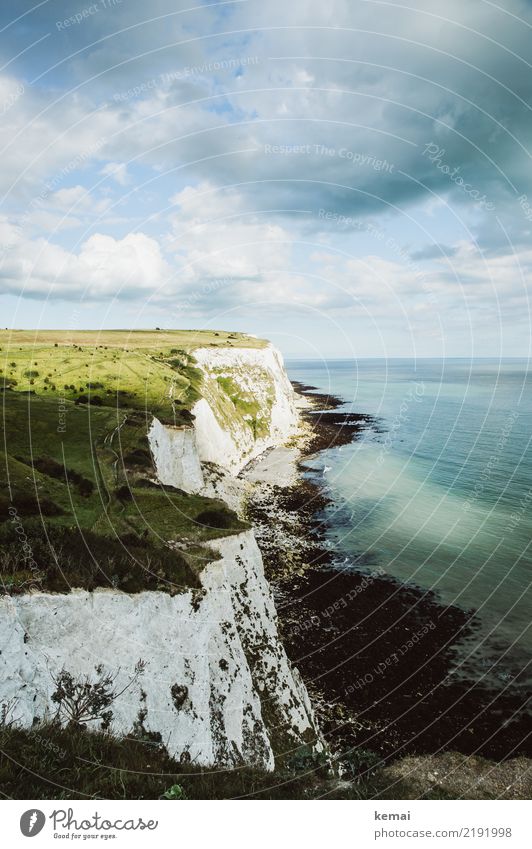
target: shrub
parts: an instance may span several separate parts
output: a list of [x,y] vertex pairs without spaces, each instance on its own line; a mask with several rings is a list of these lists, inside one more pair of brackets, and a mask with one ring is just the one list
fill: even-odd
[[83,727],[89,722],[100,720],[102,730],[108,730],[113,716],[112,712],[109,708],[118,697],[125,693],[145,670],[145,662],[138,660],[133,673],[126,685],[119,690],[114,687],[118,672],[113,675],[104,672],[101,665],[94,667],[97,674],[96,680],[91,681],[88,676],[74,678],[72,674],[63,668],[57,676],[52,676],[56,688],[51,697],[52,701],[58,705],[58,716],[74,727]]
[[208,527],[220,529],[227,529],[232,527],[234,523],[234,514],[224,508],[217,509],[210,509],[202,511],[195,519],[198,523]]
[[183,788],[180,784],[174,784],[164,792],[160,798],[170,800],[186,800],[187,798],[186,794]]
[[12,499],[4,495],[0,495],[0,522],[4,522],[11,518],[9,511],[10,506],[15,508],[18,514],[23,517],[31,517],[41,515],[49,517],[62,515],[63,511],[57,504],[50,499],[45,497],[39,499],[34,495],[30,493],[13,493]]
[[138,467],[152,469],[152,459],[150,451],[142,448],[137,448],[124,456],[123,460],[125,467]]
[[32,461],[22,461],[32,466],[40,472],[50,477],[62,480],[65,476],[65,467],[60,463],[49,457],[40,457],[42,458],[37,458]]
[[314,772],[324,777],[330,773],[330,768],[327,755],[323,752],[317,752],[310,747],[303,745],[297,751],[287,762],[286,766],[289,770],[297,772]]
[[356,747],[342,754],[339,760],[340,767],[343,775],[353,781],[359,781],[367,778],[374,774],[379,766],[382,766],[382,759],[376,752],[362,748]]
[[80,494],[85,497],[91,496],[94,486],[93,482],[85,477],[81,474],[72,469],[65,469],[64,465],[49,457],[45,456],[30,460],[26,460],[20,457],[15,458],[34,468],[41,473],[58,480],[67,481],[76,485]]
[[175,494],[186,497],[188,495],[185,491],[171,485],[165,484],[142,477],[135,481],[135,486],[141,489],[155,489],[166,493]]
[[9,389],[19,384],[18,383],[16,379],[11,378],[7,377],[3,377],[0,381],[0,385],[5,389]]
[[173,704],[178,711],[184,704],[188,697],[188,687],[185,685],[181,685],[175,682],[170,688]]
[[92,481],[81,476],[78,482],[78,489],[81,496],[86,498],[90,496],[94,489],[94,485]]

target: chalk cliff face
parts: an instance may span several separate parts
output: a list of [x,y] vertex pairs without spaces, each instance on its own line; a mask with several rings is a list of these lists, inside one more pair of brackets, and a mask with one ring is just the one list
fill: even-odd
[[[75,675],[94,677],[97,664],[116,676],[116,690],[126,685],[139,658],[147,664],[143,673],[113,704],[112,731],[126,734],[138,729],[159,733],[171,754],[205,765],[251,764],[273,770],[276,756],[304,743],[321,752],[323,748],[304,683],[288,660],[278,634],[275,607],[253,531],[247,531],[208,543],[221,557],[207,564],[200,577],[202,588],[172,596],[162,592],[142,592],[133,596],[116,590],[74,591],[67,595],[40,593],[0,598],[0,704],[9,704],[12,717],[26,726],[55,712],[51,697],[55,687],[52,676],[65,669]],[[203,398],[195,404],[193,427],[171,428],[153,419],[148,435],[159,481],[184,490],[223,497],[233,509],[238,504],[243,484],[232,476],[266,448],[282,443],[298,428],[294,397],[279,354],[270,346],[260,349],[199,349],[194,356],[204,373]]]
[[[298,428],[298,418],[294,402],[294,393],[285,371],[281,355],[272,345],[262,349],[197,349],[193,355],[204,372],[203,398],[197,402],[192,411],[196,417],[195,426],[199,454],[201,459],[213,462],[237,473],[247,463],[271,446],[281,444]],[[230,394],[236,398],[236,404],[228,410],[220,386],[224,387],[224,381],[230,381]],[[250,409],[246,414],[246,402]],[[239,414],[240,405],[244,411]]]
[[194,359],[203,373],[202,396],[191,409],[195,419],[190,427],[174,428],[154,421],[148,434],[159,480],[189,492],[201,492],[203,481],[199,467],[204,462],[213,463],[234,475],[268,448],[283,443],[297,430],[298,420],[293,391],[285,371],[281,355],[272,345],[262,348],[199,348],[194,351]]
[[291,668],[277,633],[276,615],[269,586],[264,577],[261,556],[251,530],[210,544],[221,554],[221,559],[207,565],[201,577],[203,589],[173,596],[160,592],[145,592],[135,595],[108,590],[89,592],[78,590],[66,595],[44,593],[0,599],[0,702],[12,704],[12,715],[25,726],[52,713],[53,678],[62,668],[95,678],[95,665],[117,672],[117,690],[126,685],[139,658],[147,665],[137,682],[113,703],[112,730],[118,734],[132,733],[142,711],[146,711],[142,726],[148,731],[160,733],[171,754],[179,758],[186,752],[198,764],[231,766],[246,763],[272,770],[275,752],[289,751],[303,742],[320,746],[308,696],[297,672]]
[[154,417],[148,432],[148,439],[159,481],[166,485],[174,485],[186,492],[191,493],[200,492],[205,483],[197,447],[195,430],[190,427],[177,428],[163,425],[158,419]]

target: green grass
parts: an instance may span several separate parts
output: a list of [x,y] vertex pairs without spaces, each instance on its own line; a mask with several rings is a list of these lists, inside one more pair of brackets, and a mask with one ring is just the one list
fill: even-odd
[[[11,725],[0,724],[0,790],[4,798],[25,799],[179,799],[183,800],[206,799],[341,799],[345,800],[374,799],[396,800],[418,798],[409,780],[390,780],[381,767],[339,780],[324,762],[310,763],[296,751],[284,766],[271,773],[249,767],[227,768],[205,768],[170,757],[163,744],[138,728],[134,736],[119,738],[107,733],[64,727],[52,723],[39,723],[27,730]],[[455,794],[427,787],[422,799],[444,799],[461,798],[458,787]],[[487,793],[477,798],[491,798]]]
[[225,376],[218,376],[216,380],[235,407],[238,412],[243,418],[247,416],[250,419],[256,417],[260,410],[260,406],[253,396],[246,396],[242,391],[239,385],[231,377]]
[[259,439],[268,435],[270,426],[270,418],[269,414],[275,398],[275,391],[272,384],[271,376],[263,370],[254,366],[253,371],[257,385],[270,387],[266,400],[267,409],[267,415],[254,394],[243,390],[239,383],[230,376],[225,373],[225,369],[213,369],[216,375],[215,384],[219,389],[211,399],[211,404],[222,426],[230,431],[235,420],[243,422],[251,429],[254,439]]
[[190,352],[199,347],[215,346],[228,347],[226,346],[262,348],[268,345],[267,341],[245,334],[232,331],[212,330],[92,330],[70,330],[0,330],[0,346],[36,345],[73,344],[93,347],[101,345],[122,348],[136,348],[162,350],[166,348],[180,348]]
[[304,798],[319,780],[312,776],[290,772],[271,774],[249,768],[229,769],[206,769],[178,761],[170,757],[162,745],[133,738],[119,739],[108,734],[60,727],[54,724],[35,726],[31,731],[7,726],[0,730],[0,788],[4,796],[20,799],[67,799],[86,798],[109,799],[157,799],[177,784],[186,799],[205,799],[228,798],[257,794],[257,798]]
[[183,415],[201,395],[201,371],[194,367],[193,351],[199,347],[265,347],[266,342],[247,335],[216,331],[0,331],[0,384],[16,392],[33,392],[40,396],[84,403],[88,398],[90,405],[143,410],[152,413],[167,422],[179,424],[187,421]]
[[[187,331],[75,331],[1,331],[0,336],[0,373],[4,442],[0,447],[0,522],[4,555],[0,566],[5,588],[12,592],[22,591],[28,586],[65,591],[70,586],[118,586],[129,591],[153,588],[196,586],[198,570],[215,555],[202,547],[211,539],[237,532],[246,526],[220,502],[153,484],[155,473],[146,433],[154,415],[173,426],[191,426],[190,408],[201,395],[203,374],[195,365],[192,351],[199,346],[261,347],[267,343],[238,333]],[[16,540],[9,535],[17,521],[28,527],[27,534],[39,556],[32,574],[17,562]],[[112,562],[100,551],[101,569],[93,569],[93,559],[86,556],[89,535],[92,548],[99,548],[97,541],[100,536],[112,547]],[[179,541],[181,553],[170,555],[167,541]],[[48,539],[49,555],[38,542],[39,522],[43,538]]]
[[[146,589],[166,589],[171,592],[198,585],[197,575],[205,563],[216,556],[204,547],[211,539],[231,534],[248,527],[220,502],[153,483],[155,473],[146,434],[151,418],[136,409],[95,407],[7,390],[2,395],[4,442],[0,447],[0,543],[2,550],[0,569],[4,590],[18,593],[31,587],[65,592],[70,587],[114,586],[133,593]],[[15,526],[22,525],[33,554],[33,572],[21,558],[20,540]],[[180,552],[169,551],[168,541],[180,542]]]
[[91,591],[98,587],[114,588],[128,593],[135,593],[147,590],[167,592],[172,595],[192,588],[200,589],[199,573],[207,555],[203,550],[203,562],[197,557],[193,559],[164,546],[156,546],[148,539],[131,534],[109,537],[86,530],[47,523],[44,528],[39,521],[29,519],[24,522],[24,539],[21,539],[20,531],[9,522],[0,526],[0,544],[2,551],[0,562],[0,579],[5,593],[18,593],[33,590],[67,593],[73,588],[81,588]]
[[237,519],[234,514],[219,501],[192,494],[179,494],[163,488],[152,490],[132,487],[132,500],[126,503],[123,515],[124,520],[137,529],[158,534],[163,540],[177,538],[182,541],[203,542],[249,528],[247,524]]
[[250,767],[207,769],[171,758],[162,744],[140,737],[117,738],[109,734],[59,726],[54,723],[38,724],[30,731],[10,726],[0,727],[0,787],[4,797],[20,799],[154,799],[161,798],[206,799],[256,798],[260,799],[375,798],[381,791],[377,774],[361,780],[340,784],[324,764],[310,766],[299,762],[297,752],[287,766],[271,774]]

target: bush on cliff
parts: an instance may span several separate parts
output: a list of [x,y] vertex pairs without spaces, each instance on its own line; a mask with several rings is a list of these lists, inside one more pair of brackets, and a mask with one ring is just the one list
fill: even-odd
[[221,508],[217,509],[208,509],[203,511],[196,517],[196,521],[201,525],[211,528],[220,529],[226,529],[231,528],[234,524],[235,518],[233,513],[227,509]]

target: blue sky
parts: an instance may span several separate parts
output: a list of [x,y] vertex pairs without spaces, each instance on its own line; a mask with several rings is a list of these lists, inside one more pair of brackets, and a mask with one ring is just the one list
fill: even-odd
[[486,0],[399,3],[382,0],[268,2],[184,3],[157,0],[148,5],[134,0],[48,0],[37,3],[3,2],[0,21],[1,206],[0,221],[0,292],[4,327],[216,327],[243,330],[272,338],[289,356],[528,356],[530,341],[529,279],[532,266],[532,172],[530,161],[532,82],[532,4],[511,0],[502,7]]

